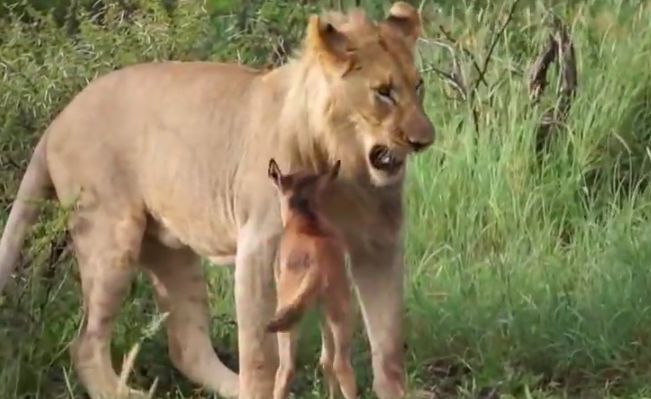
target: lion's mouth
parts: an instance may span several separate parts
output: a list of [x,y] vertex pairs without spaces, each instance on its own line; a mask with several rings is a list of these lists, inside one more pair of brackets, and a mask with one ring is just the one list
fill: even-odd
[[404,159],[398,156],[386,146],[382,145],[374,145],[369,152],[369,159],[370,163],[374,168],[390,174],[394,174],[401,170],[404,163]]

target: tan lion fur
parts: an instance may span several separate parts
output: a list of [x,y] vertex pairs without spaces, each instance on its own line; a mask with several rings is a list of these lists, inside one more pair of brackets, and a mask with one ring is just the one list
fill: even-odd
[[[264,172],[267,160],[273,156],[286,171],[302,168],[316,173],[341,158],[341,177],[324,195],[324,210],[342,231],[352,252],[353,274],[372,352],[375,391],[381,399],[404,396],[402,274],[402,186],[404,165],[390,173],[371,166],[370,153],[376,144],[389,148],[395,161],[431,144],[434,131],[422,107],[422,91],[412,52],[419,29],[418,13],[406,3],[397,2],[383,22],[368,21],[361,11],[310,18],[303,51],[285,65],[267,72],[232,64],[204,62],[168,62],[133,65],[101,76],[80,92],[51,123],[39,142],[22,181],[0,241],[0,290],[5,285],[16,265],[27,229],[37,216],[38,208],[27,200],[46,197],[51,187],[61,202],[77,201],[70,225],[81,276],[85,321],[72,348],[73,362],[83,385],[93,399],[114,394],[118,383],[109,352],[113,323],[130,284],[139,269],[149,274],[160,309],[170,313],[166,321],[170,355],[175,366],[191,380],[228,398],[269,399],[277,362],[276,341],[263,330],[274,309],[273,268],[281,225],[278,211],[269,206],[275,195]],[[235,264],[235,297],[238,327],[240,376],[225,367],[214,353],[210,340],[206,285],[199,262],[200,256]]]

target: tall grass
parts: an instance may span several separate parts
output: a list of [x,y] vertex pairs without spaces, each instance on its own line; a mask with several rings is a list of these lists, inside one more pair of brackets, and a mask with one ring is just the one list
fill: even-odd
[[[408,366],[411,385],[467,397],[487,387],[498,387],[505,397],[648,397],[651,390],[647,377],[651,368],[651,227],[648,223],[651,199],[647,183],[651,153],[647,148],[651,130],[651,68],[651,2],[616,0],[592,0],[580,2],[545,2],[569,24],[579,60],[579,88],[568,119],[542,160],[534,153],[534,130],[544,109],[530,109],[524,74],[545,35],[543,20],[547,14],[542,2],[522,1],[513,20],[497,43],[485,77],[495,88],[480,87],[478,95],[478,133],[466,104],[453,99],[446,83],[433,74],[427,74],[427,109],[439,132],[436,147],[413,160],[409,167],[407,236]],[[275,48],[275,40],[259,41],[277,31],[293,40],[302,33],[301,21],[311,8],[294,9],[274,0],[253,11],[250,22],[238,31],[237,16],[209,15],[195,3],[183,3],[171,14],[152,0],[125,20],[116,5],[109,9],[101,23],[80,13],[78,31],[71,36],[69,26],[36,16],[0,21],[0,149],[0,201],[2,222],[35,139],[59,109],[93,76],[136,61],[166,59],[233,59],[260,64],[270,62],[265,52]],[[66,349],[79,324],[79,302],[75,268],[65,252],[61,260],[60,212],[52,209],[35,231],[27,267],[0,300],[0,397],[81,398],[81,392]],[[163,332],[151,333],[149,324],[158,317],[147,281],[138,279],[120,317],[113,344],[116,366],[135,343],[142,344],[131,384],[147,387],[158,377],[158,391],[173,397],[191,397],[194,388],[170,366]],[[441,23],[480,59],[484,59],[494,25],[509,4],[466,1],[437,9],[426,1],[427,36],[438,38]],[[236,344],[230,271],[209,267],[214,343],[232,365]],[[318,331],[308,322],[302,340],[296,398],[319,398],[324,392],[316,366]],[[360,332],[354,360],[365,397],[370,397],[369,351]],[[422,43],[422,62],[448,68],[444,50]],[[279,26],[284,17],[298,21],[285,32]],[[382,9],[381,2],[366,1],[375,12]],[[463,71],[473,71],[466,59]]]
[[[482,126],[477,138],[469,114],[461,114],[433,93],[430,108],[441,133],[435,152],[412,163],[409,185],[408,263],[411,267],[409,297],[411,320],[411,343],[415,348],[414,366],[451,354],[470,366],[476,379],[488,384],[498,381],[511,390],[523,389],[524,382],[549,387],[551,383],[571,388],[624,381],[630,386],[647,373],[651,353],[648,348],[651,258],[648,223],[649,191],[636,184],[645,174],[649,112],[647,80],[651,35],[646,22],[649,14],[648,4],[638,9],[624,2],[611,2],[600,7],[583,4],[565,12],[579,56],[579,91],[566,127],[558,135],[555,145],[541,163],[534,153],[534,129],[539,115],[527,114],[526,79],[512,74],[501,88],[491,108],[482,108]],[[510,64],[523,67],[522,55],[531,52],[511,45],[520,41],[516,21],[498,49],[492,79]],[[472,26],[473,10],[455,20],[460,27]],[[534,8],[522,11],[522,21],[536,14]],[[599,174],[599,184],[588,177]],[[633,171],[624,170],[631,163]]]

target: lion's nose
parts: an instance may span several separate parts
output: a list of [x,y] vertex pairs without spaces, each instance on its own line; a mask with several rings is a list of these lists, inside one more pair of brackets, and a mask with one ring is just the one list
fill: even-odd
[[418,123],[413,123],[411,129],[407,132],[407,136],[406,138],[409,145],[417,152],[422,151],[433,144],[435,135],[435,131],[431,122],[424,116]]
[[403,131],[405,135],[404,138],[414,151],[418,152],[423,150],[430,146],[434,142],[435,132],[433,125],[427,116],[421,112],[414,112],[411,116],[403,121]]

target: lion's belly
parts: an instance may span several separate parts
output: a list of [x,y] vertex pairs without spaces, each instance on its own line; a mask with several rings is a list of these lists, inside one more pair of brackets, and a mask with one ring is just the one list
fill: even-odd
[[145,198],[149,212],[155,222],[150,229],[160,242],[167,246],[172,247],[188,246],[203,257],[230,257],[235,255],[237,233],[235,225],[228,216],[228,212],[223,210],[228,204],[215,204],[206,197],[198,196],[182,198],[175,190],[171,189],[169,195],[159,191]]
[[[235,254],[236,246],[237,228],[232,205],[232,189],[228,179],[235,164],[229,158],[232,154],[212,143],[207,144],[200,140],[194,130],[185,130],[181,127],[152,122],[150,126],[153,130],[143,140],[138,162],[139,184],[142,190],[144,202],[150,214],[160,224],[162,240],[179,241],[204,257],[231,256]],[[222,163],[214,161],[218,158]]]
[[170,222],[163,216],[157,220],[151,217],[148,221],[146,233],[149,237],[153,238],[167,247],[174,249],[181,249],[187,247],[191,247],[194,251],[207,258],[212,262],[219,265],[230,264],[234,262],[235,256],[234,244],[228,239],[226,234],[220,236],[221,240],[207,240],[203,237],[195,237],[191,234],[182,238],[170,226]]

